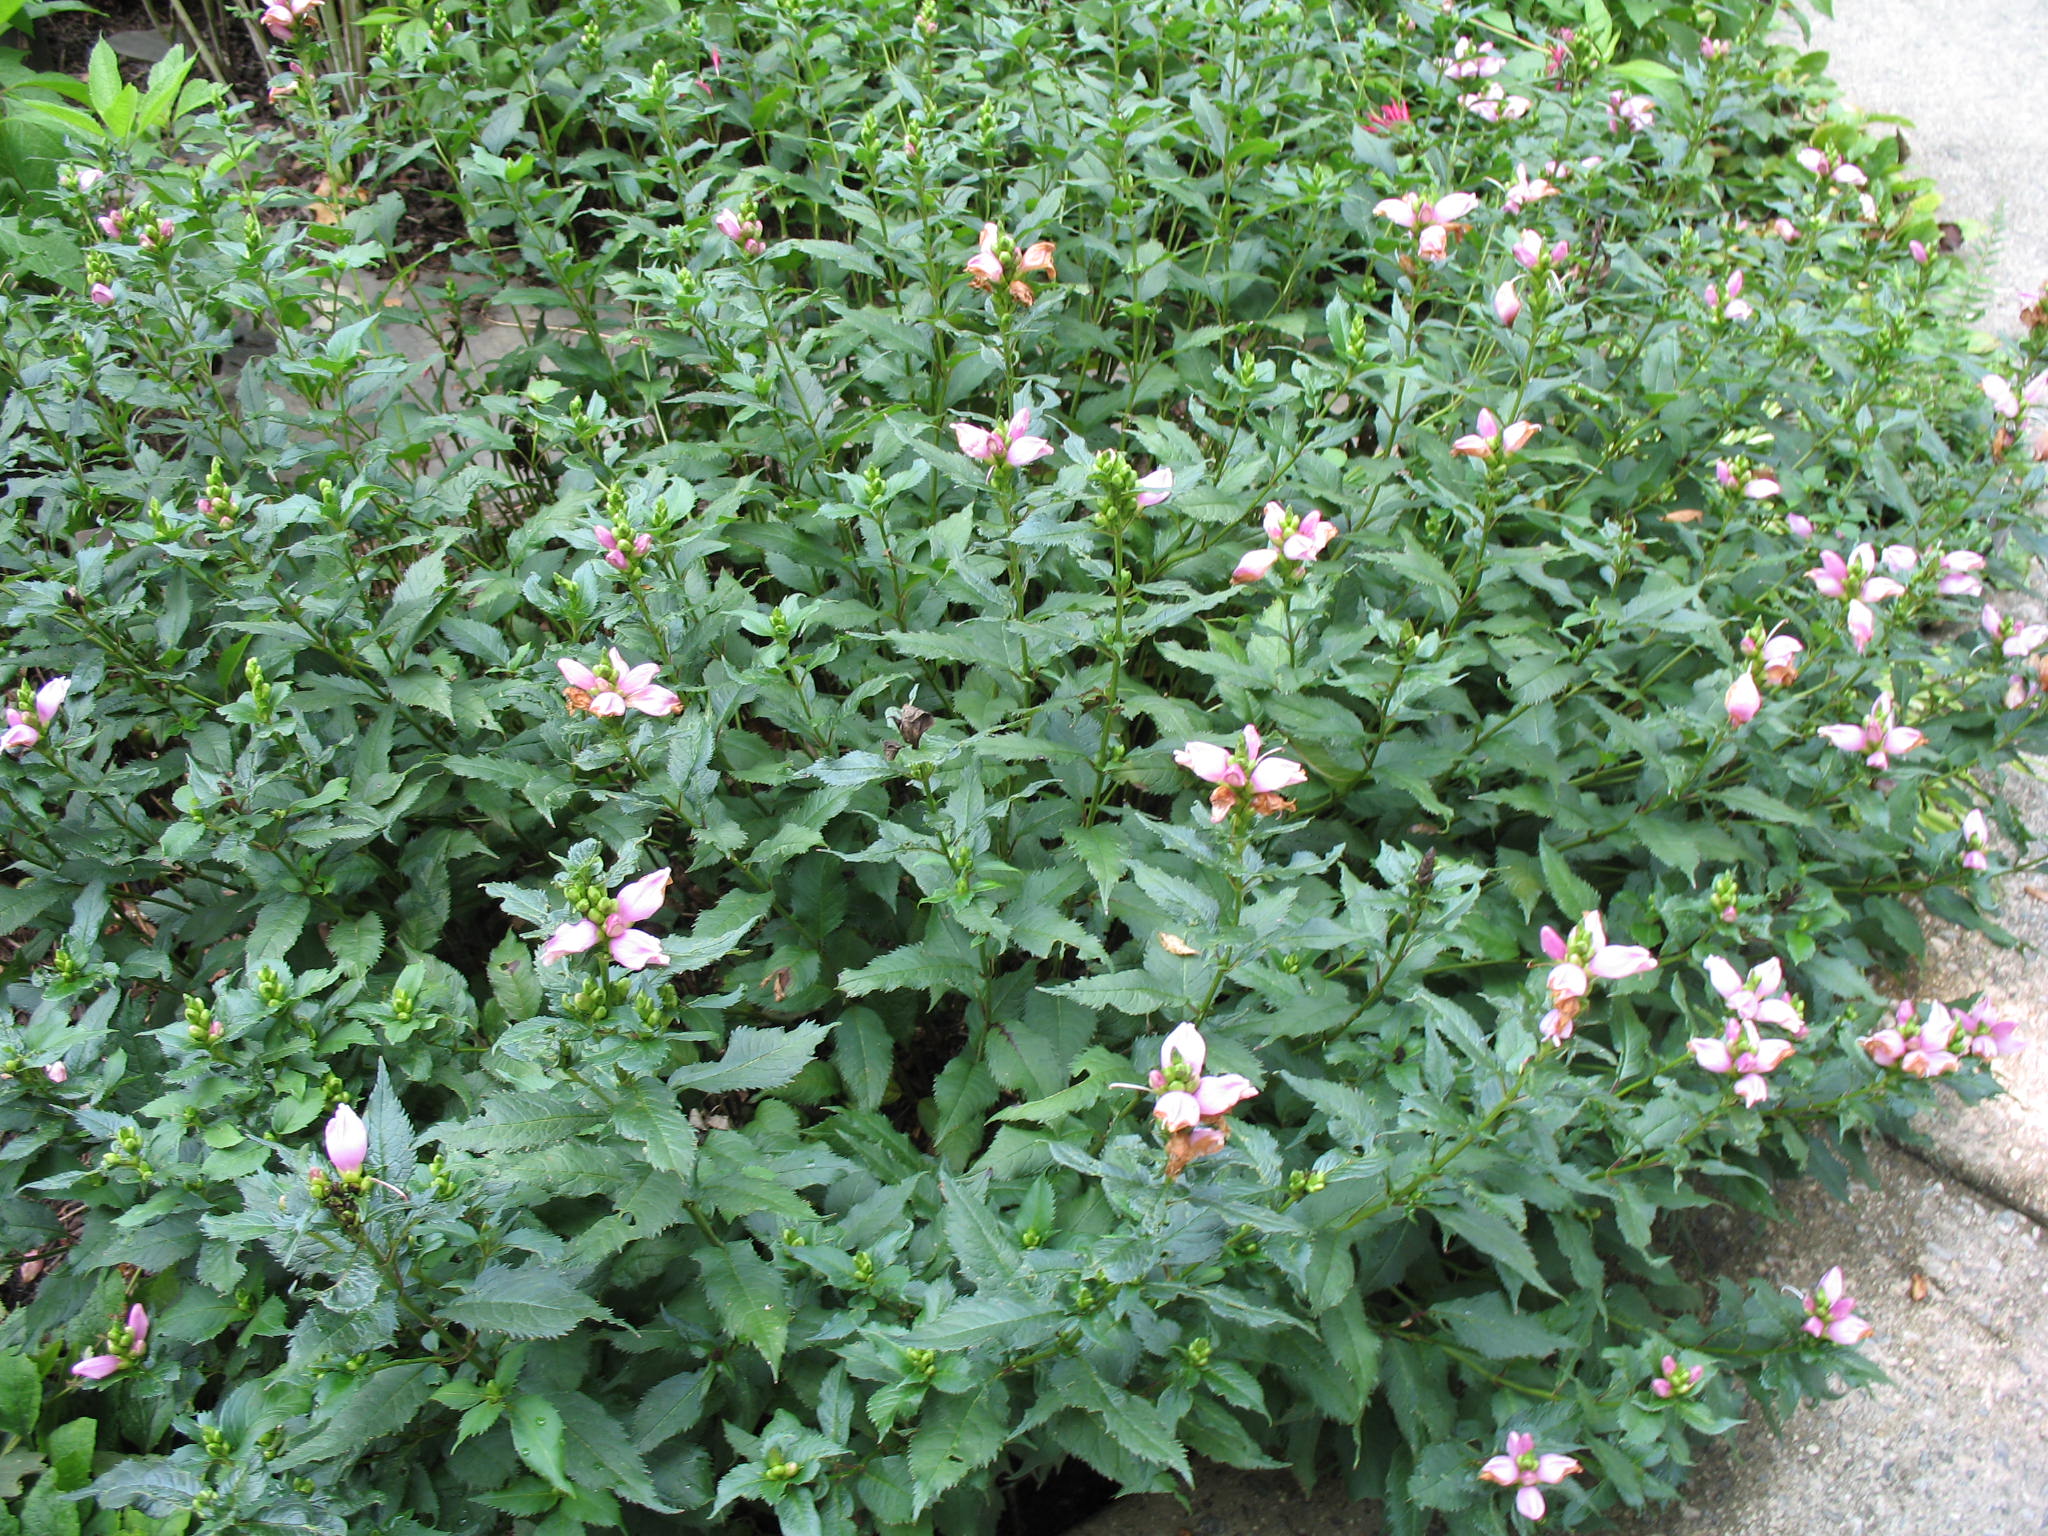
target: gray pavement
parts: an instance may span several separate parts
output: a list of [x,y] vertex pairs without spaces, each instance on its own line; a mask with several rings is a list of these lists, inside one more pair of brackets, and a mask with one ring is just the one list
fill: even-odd
[[1845,104],[1865,112],[1905,117],[1909,172],[1934,179],[1943,195],[1943,216],[1975,228],[1963,254],[1986,278],[1989,297],[1987,327],[2006,335],[2017,331],[2020,306],[2048,280],[2048,44],[2048,0],[1834,0],[1835,18],[1814,18],[1812,46],[1826,51]]
[[[1927,956],[1908,986],[1924,999],[1982,992],[2000,1016],[2018,1019],[2034,1048],[1996,1064],[2006,1096],[1963,1112],[1951,1106],[1914,1150],[1878,1149],[1881,1186],[1844,1205],[1809,1186],[1787,1192],[1785,1223],[1761,1229],[1718,1222],[1713,1245],[1726,1272],[1808,1288],[1829,1265],[1841,1263],[1876,1334],[1864,1347],[1893,1380],[1795,1416],[1781,1438],[1755,1419],[1706,1454],[1681,1503],[1622,1521],[1616,1536],[2048,1536],[2048,992],[2048,869],[2006,878],[2000,919],[2027,947],[2003,950],[1978,935],[1929,920]],[[1812,46],[1825,50],[1847,105],[1905,119],[1910,171],[1936,180],[1985,295],[1984,328],[2008,336],[2020,329],[2019,310],[2048,279],[2048,0],[1836,0],[1836,18],[1815,18]],[[1377,1536],[1373,1511],[1323,1491],[1309,1499],[1284,1475],[1214,1470],[1186,1506],[1161,1495],[1120,1501],[1073,1536]],[[2003,788],[2037,836],[2048,840],[2048,784],[2014,771]],[[2037,571],[2032,594],[2004,594],[2000,604],[2041,616],[2044,580]]]

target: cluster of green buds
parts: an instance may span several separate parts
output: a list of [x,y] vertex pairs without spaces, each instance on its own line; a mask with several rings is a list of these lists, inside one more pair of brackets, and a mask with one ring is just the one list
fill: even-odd
[[257,998],[266,1011],[274,1012],[288,1005],[291,1000],[291,989],[282,976],[271,966],[266,964],[260,968],[255,979],[254,988]]
[[1724,871],[1715,879],[1710,892],[1710,906],[1721,922],[1736,923],[1741,917],[1741,888],[1734,873],[1730,871]]
[[[49,963],[57,981],[61,983],[74,984],[82,980],[86,974],[86,966],[75,957],[64,946],[60,945],[52,950]],[[25,682],[22,689],[28,689]]]
[[585,1024],[597,1024],[606,1019],[614,1009],[625,1004],[631,995],[630,981],[623,977],[614,980],[592,977],[578,991],[565,1000],[564,1009],[569,1016]]
[[907,1378],[929,1382],[936,1376],[938,1367],[938,1355],[936,1351],[920,1348],[907,1348],[904,1353],[904,1373]]
[[200,1435],[200,1444],[208,1459],[215,1462],[225,1462],[233,1457],[235,1448],[232,1440],[223,1430],[211,1425],[201,1426]]
[[234,527],[240,510],[238,500],[226,477],[221,459],[216,458],[212,461],[202,494],[195,503],[195,510],[200,517],[210,521],[224,531]]
[[196,1047],[216,1053],[224,1032],[222,1024],[216,1019],[207,1003],[197,996],[187,996],[183,1006],[188,1040]]
[[114,1145],[100,1156],[99,1165],[104,1172],[123,1168],[132,1170],[138,1179],[146,1181],[153,1177],[154,1170],[142,1155],[143,1139],[141,1133],[132,1125],[122,1125],[115,1132]]
[[258,659],[252,656],[246,660],[244,669],[251,709],[259,723],[270,724],[274,720],[276,709],[276,693],[274,685],[269,682]]
[[460,1193],[460,1186],[448,1168],[445,1158],[437,1155],[428,1165],[427,1169],[431,1182],[431,1192],[436,1199],[452,1200]]
[[805,1468],[803,1463],[783,1459],[779,1448],[771,1448],[765,1452],[762,1475],[767,1481],[781,1483],[794,1481],[803,1475]]
[[1287,1203],[1291,1204],[1325,1189],[1327,1184],[1326,1174],[1319,1170],[1297,1170],[1290,1171],[1287,1181]]

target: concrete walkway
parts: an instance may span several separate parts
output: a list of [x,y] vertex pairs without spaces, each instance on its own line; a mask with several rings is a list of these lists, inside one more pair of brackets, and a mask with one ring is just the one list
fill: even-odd
[[[1811,1187],[1788,1192],[1786,1223],[1764,1230],[1729,1228],[1720,1261],[1730,1275],[1760,1274],[1803,1289],[1840,1262],[1876,1335],[1865,1347],[1893,1382],[1796,1416],[1781,1439],[1754,1421],[1706,1454],[1683,1503],[1621,1523],[1616,1536],[2048,1536],[2048,997],[2048,870],[2007,879],[2001,921],[2029,947],[2004,951],[1969,933],[1930,922],[1928,958],[1912,984],[1920,997],[1964,996],[1981,988],[1999,1016],[2017,1018],[2035,1048],[1997,1065],[2007,1096],[1935,1125],[1929,1147],[1879,1151],[1882,1186],[1844,1206]],[[1908,118],[1909,170],[1938,182],[1945,216],[1965,225],[1964,258],[1983,280],[1987,330],[2015,335],[2022,305],[2048,278],[2048,0],[1835,0],[1837,19],[1815,19],[1812,45],[1831,54],[1830,73],[1853,108]],[[1284,1474],[1255,1476],[1219,1471],[1206,1478],[1190,1510],[1164,1496],[1125,1500],[1081,1527],[1074,1536],[1377,1536],[1375,1512],[1326,1492],[1307,1499]],[[2048,838],[2048,787],[2015,773],[2006,788],[2038,837]],[[2044,581],[2031,594],[2005,594],[2000,605],[2043,616]]]

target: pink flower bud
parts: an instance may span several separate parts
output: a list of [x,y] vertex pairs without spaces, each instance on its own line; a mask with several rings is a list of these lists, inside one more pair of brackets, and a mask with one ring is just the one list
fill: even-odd
[[1517,293],[1514,280],[1510,279],[1501,284],[1494,294],[1493,305],[1496,316],[1503,326],[1513,327],[1522,310],[1522,305]]
[[367,1156],[368,1144],[366,1128],[357,1113],[347,1104],[337,1106],[325,1129],[325,1145],[328,1156],[338,1174],[346,1175],[360,1171]]
[[68,1068],[62,1060],[58,1060],[46,1065],[43,1070],[47,1078],[51,1083],[61,1085],[68,1081],[69,1074]]

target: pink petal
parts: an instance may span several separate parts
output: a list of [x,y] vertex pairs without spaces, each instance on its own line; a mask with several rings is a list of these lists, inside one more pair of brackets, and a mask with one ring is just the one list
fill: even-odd
[[1767,1100],[1769,1095],[1768,1084],[1763,1077],[1752,1073],[1741,1076],[1736,1081],[1734,1090],[1738,1098],[1747,1106],[1753,1107]]
[[1452,192],[1435,201],[1435,211],[1437,222],[1448,222],[1457,220],[1476,209],[1481,201],[1476,195],[1462,192]]
[[1602,979],[1615,980],[1646,973],[1657,968],[1658,963],[1655,956],[1644,947],[1608,945],[1596,953],[1589,962],[1588,969],[1593,975]]
[[1412,228],[1415,220],[1414,198],[1412,194],[1406,199],[1385,199],[1376,205],[1374,211],[1376,215],[1390,220],[1403,228]]
[[965,265],[965,270],[991,284],[1002,282],[1004,274],[1003,267],[999,258],[992,254],[983,253],[970,258]]
[[597,925],[587,919],[579,919],[563,925],[556,930],[545,943],[539,955],[539,963],[546,964],[560,957],[586,952],[598,942],[601,935]]
[[661,907],[665,899],[665,893],[671,881],[670,868],[663,867],[622,887],[617,896],[619,914],[625,916],[629,923],[639,923],[653,916]]
[[1711,1073],[1725,1074],[1733,1070],[1734,1062],[1725,1043],[1712,1037],[1688,1039],[1687,1047],[1701,1068]]
[[1842,751],[1862,751],[1864,747],[1864,732],[1862,726],[1846,724],[1831,724],[1819,728],[1817,735]]
[[1174,486],[1174,474],[1172,468],[1163,466],[1137,481],[1138,493],[1135,503],[1141,508],[1150,507],[1165,501],[1172,493]]
[[1194,1094],[1176,1090],[1159,1096],[1154,1108],[1154,1115],[1168,1132],[1188,1129],[1199,1123],[1201,1116],[1200,1106]]
[[1505,1438],[1505,1451],[1511,1457],[1518,1458],[1534,1450],[1535,1442],[1533,1433],[1526,1431],[1510,1431]]
[[35,709],[40,721],[46,725],[51,721],[64,701],[71,687],[71,678],[59,677],[48,681],[37,690],[34,696]]
[[1280,551],[1271,545],[1247,552],[1238,562],[1231,575],[1231,583],[1239,585],[1247,584],[1258,581],[1268,574],[1279,557]]
[[1547,1453],[1539,1457],[1535,1473],[1538,1481],[1547,1484],[1556,1484],[1566,1477],[1579,1473],[1582,1469],[1580,1463],[1572,1457],[1557,1453]]
[[603,680],[588,666],[572,658],[562,658],[557,663],[560,673],[569,684],[586,691],[595,692],[604,687]]
[[1307,782],[1308,777],[1302,764],[1284,758],[1267,756],[1256,763],[1250,776],[1250,787],[1256,792],[1269,793]]
[[1488,1460],[1482,1467],[1478,1475],[1481,1479],[1503,1486],[1513,1486],[1519,1481],[1519,1469],[1513,1459],[1507,1455],[1496,1455]]
[[71,1375],[91,1380],[104,1380],[119,1371],[125,1363],[121,1357],[109,1354],[89,1356],[73,1365]]
[[1174,754],[1174,761],[1208,783],[1223,783],[1227,769],[1231,766],[1231,753],[1229,749],[1203,742],[1191,742]]
[[1545,924],[1540,931],[1540,944],[1546,956],[1553,960],[1563,960],[1568,950],[1566,938],[1554,927]]
[[666,963],[667,957],[655,937],[634,929],[612,938],[609,946],[612,960],[623,968],[637,972],[651,964]]
[[1257,1091],[1247,1079],[1236,1073],[1200,1078],[1195,1094],[1198,1105],[1204,1118],[1211,1118],[1225,1114],[1241,1101],[1257,1096]]
[[1035,436],[1021,436],[1012,439],[1006,453],[1007,461],[1014,467],[1024,467],[1054,453],[1054,445],[1047,439]]
[[973,460],[984,462],[991,460],[1000,450],[1000,443],[994,434],[978,426],[963,421],[951,424],[961,451]]
[[1727,999],[1744,990],[1741,977],[1727,960],[1718,956],[1709,956],[1702,962],[1711,985],[1722,998]]
[[1517,1493],[1515,1502],[1517,1508],[1524,1517],[1532,1521],[1540,1521],[1546,1513],[1546,1502],[1540,1490],[1534,1486],[1524,1486]]
[[1590,990],[1590,981],[1586,970],[1577,964],[1567,961],[1553,965],[1545,981],[1550,997],[1555,1001],[1585,997]]
[[1190,1074],[1199,1079],[1206,1061],[1206,1042],[1200,1031],[1192,1022],[1184,1021],[1173,1029],[1162,1043],[1160,1058],[1162,1072],[1171,1073],[1179,1066],[1183,1066]]
[[1852,1346],[1860,1343],[1871,1336],[1874,1330],[1871,1324],[1857,1316],[1852,1315],[1827,1325],[1825,1331],[1827,1338],[1840,1345]]
[[1766,1073],[1773,1071],[1796,1052],[1796,1047],[1789,1041],[1770,1039],[1761,1042],[1756,1053],[1756,1070]]
[[681,700],[679,695],[664,687],[650,685],[627,692],[624,700],[634,708],[647,715],[660,717],[675,714],[681,710]]

